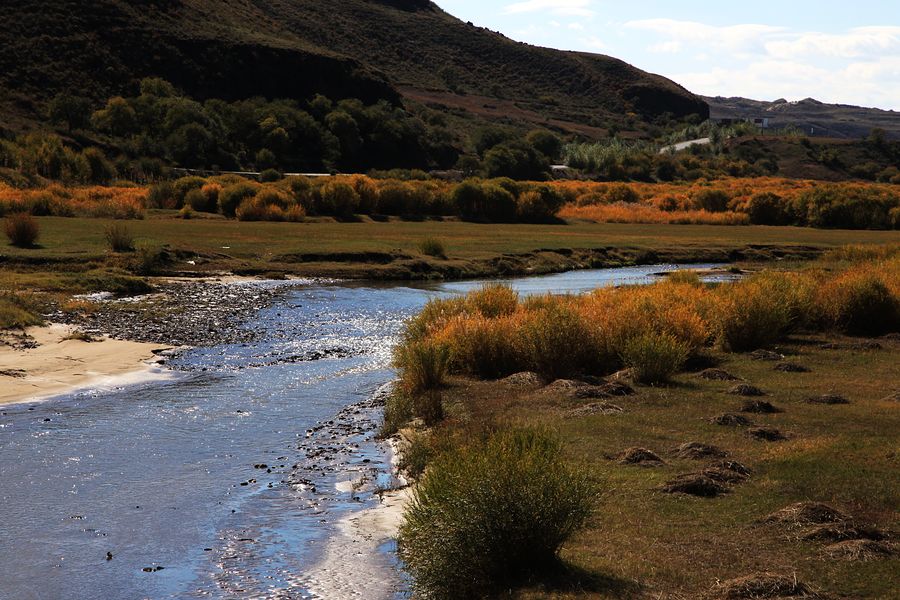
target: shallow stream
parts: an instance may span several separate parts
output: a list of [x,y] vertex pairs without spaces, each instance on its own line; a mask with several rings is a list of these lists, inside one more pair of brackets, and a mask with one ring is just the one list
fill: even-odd
[[[386,447],[373,441],[380,409],[372,399],[391,379],[390,354],[403,322],[434,296],[467,292],[483,282],[455,282],[410,286],[309,284],[292,288],[243,325],[258,332],[255,342],[194,348],[171,361],[172,378],[115,390],[83,392],[46,401],[0,407],[0,596],[1,600],[184,598],[310,598],[304,579],[340,516],[375,503],[371,491],[392,483]],[[523,294],[581,292],[603,285],[646,283],[671,266],[652,266],[577,272],[508,281]]]

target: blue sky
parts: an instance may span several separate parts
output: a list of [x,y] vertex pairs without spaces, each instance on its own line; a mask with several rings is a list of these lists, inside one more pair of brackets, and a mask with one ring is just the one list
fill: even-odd
[[818,100],[900,110],[900,0],[760,0],[742,3],[689,0],[435,0],[445,10],[462,19],[501,32],[515,40],[556,48],[596,52],[620,58],[646,70],[665,75],[695,92],[708,95],[741,96],[765,100],[814,98]]

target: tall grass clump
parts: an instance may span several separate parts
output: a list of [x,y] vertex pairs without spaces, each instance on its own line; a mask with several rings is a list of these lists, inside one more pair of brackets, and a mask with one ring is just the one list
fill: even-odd
[[399,371],[404,389],[408,392],[414,394],[437,389],[443,386],[450,361],[450,348],[447,344],[426,340],[406,343],[399,346],[395,353],[394,364]]
[[469,293],[466,298],[466,306],[470,312],[479,314],[488,318],[493,318],[512,315],[518,309],[519,299],[517,292],[509,285],[498,283],[493,284],[486,284],[479,289]]
[[5,233],[11,244],[17,247],[24,248],[32,248],[38,240],[40,232],[38,222],[34,217],[27,213],[16,213],[7,216],[5,220]]
[[399,536],[398,551],[412,577],[417,597],[438,599],[473,598],[518,586],[554,568],[559,562],[558,553],[563,544],[582,527],[592,511],[597,490],[585,473],[564,461],[559,441],[546,433],[533,430],[512,430],[495,433],[486,439],[457,447],[433,459],[405,513]]
[[442,241],[436,238],[430,236],[423,239],[418,246],[420,252],[425,255],[437,258],[445,258],[446,254],[445,247]]
[[717,326],[718,330],[718,341],[724,349],[733,352],[740,352],[753,350],[767,346],[779,340],[792,325],[792,313],[797,309],[793,307],[788,288],[779,281],[768,278],[764,274],[724,288],[718,302]]
[[474,376],[483,379],[493,379],[506,376],[526,369],[526,363],[518,343],[517,328],[512,318],[487,318],[480,315],[458,316],[451,320],[447,326],[436,335],[437,339],[446,342],[450,348],[451,356],[451,368],[453,372]]
[[868,269],[860,269],[847,272],[824,284],[818,296],[818,302],[825,325],[851,334],[874,335],[897,331],[900,327],[900,299],[894,295],[880,276]]
[[689,347],[669,333],[647,332],[639,336],[630,339],[625,343],[622,353],[622,360],[624,365],[632,370],[634,378],[637,382],[648,384],[658,384],[667,382],[676,373],[681,369],[689,355]]
[[0,330],[7,329],[20,329],[31,326],[41,325],[43,321],[37,313],[35,307],[21,297],[13,294],[2,294],[0,297]]
[[599,355],[591,332],[579,314],[561,302],[549,303],[542,308],[528,312],[524,315],[519,331],[523,353],[528,367],[549,382],[561,378],[569,378],[592,371],[596,371]]
[[112,224],[105,229],[105,238],[110,249],[115,253],[131,252],[135,250],[134,239],[127,226],[120,224]]

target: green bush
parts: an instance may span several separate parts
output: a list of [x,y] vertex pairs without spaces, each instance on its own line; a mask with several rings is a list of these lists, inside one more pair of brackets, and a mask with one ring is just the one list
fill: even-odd
[[220,213],[228,217],[234,217],[238,208],[246,199],[254,197],[259,189],[258,185],[248,182],[240,182],[226,187],[220,192],[218,200]]
[[515,222],[517,206],[515,197],[508,191],[498,185],[470,180],[456,186],[452,193],[452,202],[460,216],[469,220],[496,222]]
[[823,288],[817,299],[828,325],[850,334],[875,335],[897,331],[900,326],[900,304],[882,280],[876,274],[845,276],[832,281]]
[[430,236],[423,239],[419,244],[419,250],[423,255],[439,258],[445,258],[446,254],[444,245],[442,241],[436,238]]
[[557,190],[550,186],[542,185],[520,194],[517,203],[517,216],[519,221],[531,223],[544,223],[552,221],[565,203],[565,197]]
[[401,388],[396,388],[386,399],[384,412],[383,423],[379,431],[379,437],[386,438],[393,435],[409,422],[414,417],[414,405],[412,396],[406,393]]
[[405,513],[398,540],[399,553],[412,577],[414,590],[418,597],[444,599],[480,597],[530,581],[558,565],[559,549],[585,522],[593,510],[597,491],[582,469],[573,468],[563,460],[559,441],[546,434],[531,429],[496,432],[485,440],[473,442],[443,454],[432,461]]
[[260,173],[259,178],[261,182],[266,183],[276,182],[283,179],[282,173],[275,169],[266,169]]
[[747,205],[747,213],[752,224],[761,225],[785,225],[791,222],[792,218],[788,203],[779,195],[769,192],[756,194],[751,197]]
[[33,247],[39,238],[40,230],[37,220],[31,214],[25,213],[15,213],[7,216],[5,223],[5,232],[7,237],[12,245],[22,248],[29,248]]
[[105,237],[108,245],[111,250],[118,253],[127,252],[131,252],[135,250],[134,239],[126,225],[119,224],[113,224],[106,228],[105,233]]
[[346,183],[329,181],[320,188],[320,200],[318,209],[321,214],[333,215],[340,217],[350,217],[355,214],[359,207],[360,198],[354,187]]
[[694,201],[699,208],[712,212],[723,212],[728,209],[728,205],[731,199],[727,193],[721,190],[709,189],[698,192],[694,197]]
[[648,332],[638,336],[631,338],[625,342],[621,358],[624,365],[633,370],[635,380],[641,383],[650,384],[666,383],[676,373],[681,369],[688,357],[689,351],[688,346],[669,333]]
[[199,190],[206,184],[206,180],[202,177],[188,176],[177,179],[173,184],[173,187],[175,204],[170,208],[180,208],[184,205],[187,194],[193,190]]
[[148,196],[147,205],[151,208],[175,208],[175,189],[173,183],[169,181],[163,181],[150,186]]
[[893,208],[900,206],[900,195],[894,192],[874,187],[846,185],[822,185],[803,192],[795,202],[795,209],[800,218],[811,227],[857,229],[889,229],[893,227],[891,212]]

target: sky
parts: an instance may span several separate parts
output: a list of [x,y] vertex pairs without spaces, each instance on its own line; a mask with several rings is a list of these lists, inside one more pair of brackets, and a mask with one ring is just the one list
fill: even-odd
[[900,0],[759,0],[748,2],[673,0],[436,0],[440,7],[461,19],[502,33],[515,40],[548,47],[601,53],[619,58],[645,70],[664,75],[696,93],[712,96],[739,96],[769,101],[781,98],[793,101],[811,97],[824,102],[851,104],[900,111]]

